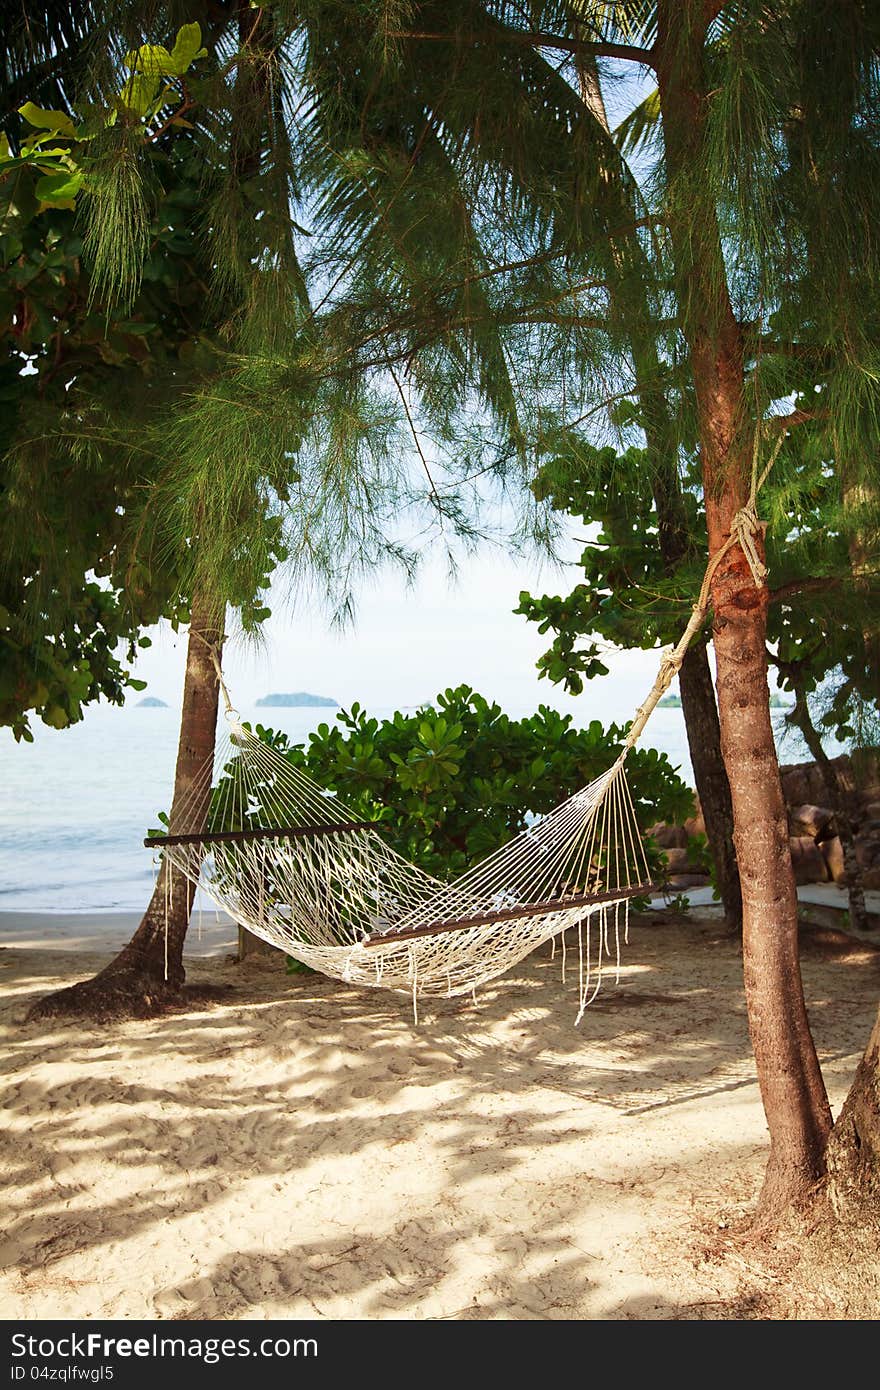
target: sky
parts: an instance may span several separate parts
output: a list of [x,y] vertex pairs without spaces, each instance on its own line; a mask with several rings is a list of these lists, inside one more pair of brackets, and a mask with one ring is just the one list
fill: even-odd
[[[281,578],[275,585],[269,601],[274,615],[266,622],[260,646],[233,632],[223,660],[231,695],[245,708],[265,693],[303,690],[333,698],[344,706],[356,699],[370,709],[407,708],[425,702],[450,685],[466,683],[513,714],[534,710],[540,702],[575,713],[584,724],[594,717],[628,719],[653,682],[659,659],[658,652],[614,653],[610,658],[613,674],[592,684],[577,700],[539,677],[534,664],[550,644],[551,634],[541,636],[536,625],[513,613],[523,588],[537,594],[567,594],[583,574],[574,561],[582,548],[583,525],[562,542],[562,563],[515,556],[502,547],[487,544],[473,556],[461,558],[455,578],[449,576],[445,558],[434,549],[424,556],[414,583],[408,585],[397,573],[386,571],[360,593],[354,625],[342,633],[333,630],[324,614],[294,603]],[[133,674],[149,683],[146,693],[174,705],[180,702],[186,646],[186,632],[175,635],[167,624],[151,631],[154,644],[139,657]]]

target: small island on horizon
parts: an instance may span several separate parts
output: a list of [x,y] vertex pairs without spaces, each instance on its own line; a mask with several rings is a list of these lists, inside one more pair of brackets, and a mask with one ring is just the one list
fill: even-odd
[[[682,704],[681,698],[678,694],[672,693],[663,697],[658,703],[658,708],[669,708],[682,709]],[[791,702],[785,698],[778,692],[774,692],[770,694],[769,705],[770,709],[787,709],[791,707]]]
[[331,698],[301,691],[289,693],[271,693],[255,701],[257,707],[322,707],[339,708],[338,702]]
[[167,703],[159,698],[151,696],[146,696],[137,702],[137,707],[148,708],[168,708]]

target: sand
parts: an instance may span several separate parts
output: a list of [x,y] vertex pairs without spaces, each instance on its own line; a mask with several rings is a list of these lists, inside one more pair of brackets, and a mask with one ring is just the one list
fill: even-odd
[[[107,956],[25,944],[1,950],[3,1049],[11,1078],[6,1090],[0,1315],[9,1318],[344,1318],[661,1319],[766,1316],[766,1298],[780,1299],[780,1277],[766,1275],[723,1235],[757,1197],[768,1142],[747,1037],[738,950],[710,913],[669,924],[654,916],[636,919],[619,987],[610,982],[576,1030],[576,982],[560,983],[559,963],[544,948],[478,998],[426,1006],[416,1029],[406,1001],[379,991],[360,992],[316,976],[286,977],[280,956],[239,966],[224,956],[190,959],[190,977],[228,985],[228,999],[204,1012],[104,1027],[21,1022],[27,1001],[95,970]],[[880,985],[880,956],[852,943],[840,950],[807,950],[803,969],[814,1029],[833,1103],[839,1107],[870,1029]],[[817,1311],[793,1282],[783,1306],[815,1316],[843,1316],[831,1303]]]

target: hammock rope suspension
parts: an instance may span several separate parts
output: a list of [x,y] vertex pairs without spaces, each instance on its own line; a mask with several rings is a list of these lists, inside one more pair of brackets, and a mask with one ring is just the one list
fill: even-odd
[[381,820],[366,821],[242,723],[225,684],[217,650],[208,643],[225,707],[227,729],[210,764],[203,767],[184,798],[173,807],[167,834],[145,840],[244,928],[318,971],[349,983],[398,991],[413,998],[463,995],[507,971],[543,942],[560,937],[565,968],[565,931],[578,927],[579,1019],[601,984],[604,962],[620,967],[621,933],[627,941],[630,902],[654,890],[625,771],[626,758],[679,668],[709,609],[712,578],[726,553],[739,544],[758,587],[767,574],[755,541],[762,533],[755,498],[782,445],[782,433],[759,477],[757,431],[749,500],[732,519],[729,536],[710,561],[689,621],[676,647],[663,655],[655,684],[636,714],[618,757],[605,772],[454,881],[440,881],[400,855],[383,840]]
[[[600,959],[607,953],[609,918],[632,898],[651,891],[650,874],[621,757],[611,768],[469,871],[451,882],[441,882],[397,853],[383,840],[381,822],[367,822],[241,723],[230,704],[228,727],[211,768],[203,768],[182,804],[175,808],[168,833],[147,840],[226,912],[252,933],[321,972],[352,983],[395,990],[416,997],[465,994],[510,968],[538,945],[580,922]],[[210,811],[205,825],[203,807],[210,786]]]

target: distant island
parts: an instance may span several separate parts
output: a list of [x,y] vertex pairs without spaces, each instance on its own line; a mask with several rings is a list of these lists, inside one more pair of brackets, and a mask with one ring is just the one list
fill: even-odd
[[155,697],[147,696],[137,702],[137,707],[150,708],[168,708],[167,702]]
[[[678,709],[682,708],[682,704],[681,697],[677,694],[672,693],[665,696],[658,702],[658,708],[671,708]],[[778,693],[771,693],[769,703],[770,708],[777,709],[783,708],[787,709],[791,707],[791,702]]]
[[273,693],[261,698],[256,701],[257,707],[324,707],[339,708],[338,702],[331,698],[300,691],[291,693]]

